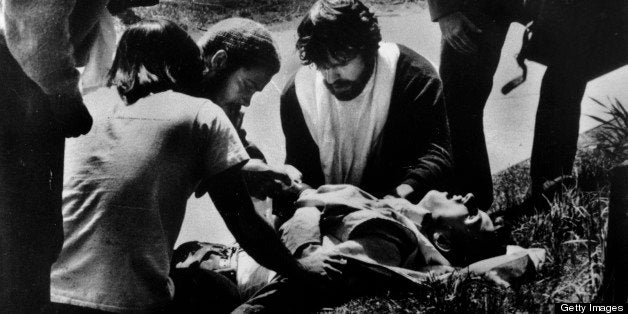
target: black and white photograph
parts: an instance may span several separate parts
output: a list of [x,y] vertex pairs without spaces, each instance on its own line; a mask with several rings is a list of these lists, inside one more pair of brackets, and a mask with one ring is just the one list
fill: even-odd
[[611,313],[628,311],[628,0],[0,0],[0,313],[73,314],[130,313]]

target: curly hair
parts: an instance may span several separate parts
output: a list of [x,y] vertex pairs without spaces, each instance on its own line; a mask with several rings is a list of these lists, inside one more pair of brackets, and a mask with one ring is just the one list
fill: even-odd
[[212,56],[219,50],[224,50],[227,54],[227,68],[232,71],[238,68],[243,67],[249,68],[255,66],[259,66],[267,69],[274,73],[278,72],[280,68],[280,58],[274,41],[269,31],[261,24],[249,19],[241,18],[230,18],[219,22],[209,28],[203,36],[197,43],[201,48],[204,61],[208,65]]
[[361,54],[365,57],[375,56],[378,48],[381,36],[377,18],[360,0],[318,0],[303,19],[297,29],[298,39],[296,46],[301,60],[304,65],[314,64],[320,67],[326,67],[330,61],[330,57],[341,62],[346,62]]

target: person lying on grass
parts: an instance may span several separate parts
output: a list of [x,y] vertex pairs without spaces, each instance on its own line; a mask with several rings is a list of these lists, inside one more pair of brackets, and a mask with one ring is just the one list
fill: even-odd
[[[473,196],[451,196],[444,192],[431,191],[416,205],[402,198],[378,199],[358,188],[348,185],[324,185],[315,190],[304,185],[298,188],[293,186],[289,192],[296,201],[279,215],[289,216],[286,223],[281,226],[280,233],[284,243],[295,257],[315,256],[321,252],[340,254],[348,263],[340,268],[329,266],[326,271],[327,285],[323,288],[296,286],[288,279],[277,276],[268,282],[269,274],[262,269],[256,269],[248,278],[259,278],[264,288],[258,287],[254,296],[235,311],[244,313],[253,312],[307,312],[323,305],[342,301],[349,297],[393,289],[408,289],[436,274],[453,271],[452,266],[466,266],[476,261],[502,254],[504,250],[495,228],[486,213],[477,210]],[[200,267],[210,267],[210,263],[216,263],[211,254],[189,252],[179,254],[180,260],[172,262],[188,264],[198,262]],[[247,266],[238,264],[238,282],[242,281],[241,274]],[[253,286],[251,279],[243,285]]]
[[[197,275],[192,271],[170,272],[170,257],[184,217],[187,200],[195,190],[201,194],[208,193],[230,230],[243,248],[261,264],[297,281],[315,284],[320,281],[323,266],[337,262],[330,256],[296,260],[279,240],[274,230],[256,213],[241,174],[241,168],[249,159],[231,122],[219,107],[207,99],[191,97],[185,94],[197,90],[205,71],[199,48],[186,32],[174,23],[166,20],[141,21],[127,29],[121,37],[109,75],[108,86],[85,96],[85,103],[94,120],[93,129],[83,137],[67,141],[63,193],[63,224],[65,240],[59,258],[52,268],[51,281],[51,297],[59,313],[94,310],[113,312],[187,312],[201,310],[188,302],[185,286],[214,287],[208,295],[213,302],[213,309],[219,312],[229,311],[239,303],[237,296],[230,295],[228,285],[217,275]],[[205,184],[200,191],[197,187],[202,180]]]

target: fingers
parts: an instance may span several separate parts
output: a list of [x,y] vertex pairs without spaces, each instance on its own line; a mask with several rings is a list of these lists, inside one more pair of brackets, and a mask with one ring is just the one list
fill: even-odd
[[472,54],[478,51],[478,47],[469,37],[466,33],[461,32],[445,40],[454,48],[454,49],[460,53],[465,54]]
[[287,186],[289,186],[292,184],[292,180],[290,176],[286,173],[284,172],[274,171],[272,175],[274,180],[278,180],[279,181]]
[[470,36],[470,34],[481,34],[483,31],[465,16],[461,14],[453,14],[445,23],[444,21],[443,36],[444,40],[453,48],[460,53],[465,54],[470,54],[478,52],[478,47],[474,41]]
[[326,261],[329,265],[334,265],[332,266],[342,268],[345,267],[347,264],[347,260],[343,257],[339,255],[330,255]]
[[464,23],[469,30],[471,31],[479,34],[483,32],[482,29],[477,26],[467,18],[465,16],[464,21]]
[[341,279],[343,275],[343,271],[341,269],[330,264],[328,264],[324,267],[325,273],[325,277],[332,281],[336,281]]
[[457,38],[457,42],[458,40],[459,47],[463,49],[464,53],[469,54],[475,53],[478,51],[478,47],[468,35],[468,33],[462,33]]

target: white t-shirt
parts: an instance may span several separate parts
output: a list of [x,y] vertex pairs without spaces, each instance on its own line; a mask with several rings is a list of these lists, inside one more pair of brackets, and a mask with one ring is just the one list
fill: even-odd
[[115,89],[102,88],[86,96],[85,102],[94,120],[93,128],[87,135],[66,141],[63,201],[63,219],[65,238],[62,251],[51,272],[51,298],[53,302],[64,303],[110,311],[145,310],[162,306],[173,297],[173,285],[168,275],[172,250],[181,226],[187,201],[202,178],[207,178],[246,161],[248,157],[233,126],[220,108],[209,101],[169,91],[148,96],[131,105],[125,105]]

